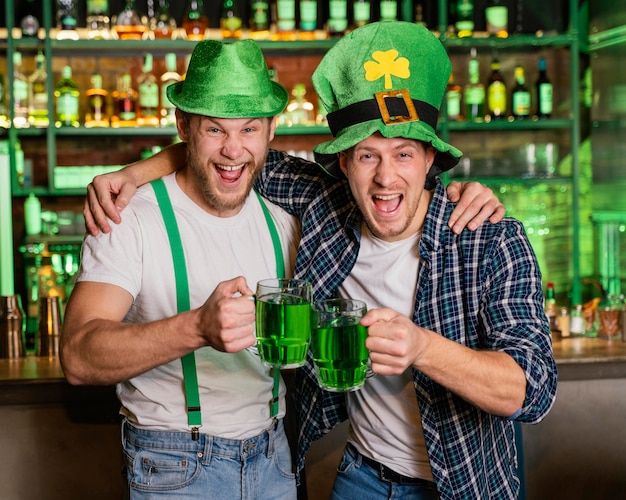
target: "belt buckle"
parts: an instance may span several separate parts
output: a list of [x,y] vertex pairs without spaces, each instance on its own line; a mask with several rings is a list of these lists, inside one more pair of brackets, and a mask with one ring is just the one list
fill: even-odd
[[[387,125],[415,121],[419,121],[419,117],[412,100],[408,89],[402,89],[398,90],[384,91],[374,93],[383,122]],[[387,98],[397,98],[401,96],[407,108],[408,116],[400,115],[391,116],[385,100]]]

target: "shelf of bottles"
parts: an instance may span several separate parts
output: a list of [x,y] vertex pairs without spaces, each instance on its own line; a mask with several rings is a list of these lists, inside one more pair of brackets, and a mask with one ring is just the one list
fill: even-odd
[[[53,22],[52,0],[43,2],[43,24],[33,37],[9,36],[0,41],[0,49],[5,45],[7,54],[22,52],[35,56],[41,51],[44,55],[45,88],[71,94],[71,82],[62,89],[60,71],[53,72],[52,59],[66,58],[68,67],[72,58],[110,58],[131,56],[145,60],[151,57],[163,59],[174,53],[178,59],[178,78],[182,78],[182,60],[190,54],[198,40],[208,38],[230,41],[242,38],[254,38],[266,55],[321,55],[334,45],[339,37],[352,28],[377,19],[399,19],[424,24],[439,37],[451,55],[454,64],[453,73],[463,85],[451,81],[440,117],[439,134],[457,145],[459,139],[472,141],[479,133],[497,131],[541,142],[542,135],[550,137],[569,132],[569,143],[562,147],[558,161],[562,160],[568,150],[570,168],[567,172],[552,167],[535,172],[512,167],[507,175],[461,170],[470,164],[462,162],[454,176],[480,179],[499,191],[508,206],[524,192],[537,201],[534,205],[539,212],[558,213],[559,224],[571,228],[571,241],[566,245],[568,273],[574,301],[579,295],[579,230],[578,183],[579,169],[578,146],[580,125],[577,105],[553,113],[551,96],[552,86],[546,74],[556,76],[564,68],[538,68],[548,94],[539,91],[542,82],[528,79],[529,74],[537,75],[536,69],[521,66],[532,60],[536,65],[547,51],[565,51],[569,54],[570,96],[578,96],[578,0],[566,0],[569,10],[568,22],[559,28],[540,31],[522,28],[519,12],[506,12],[508,2],[487,0],[485,10],[475,9],[473,0],[422,0],[342,1],[289,0],[274,2],[242,2],[227,0],[221,2],[220,27],[209,28],[202,1],[187,0],[185,13],[178,25],[167,13],[168,2],[153,2],[155,9],[150,19],[133,20],[134,1],[127,0],[125,9],[116,16],[96,9],[108,2],[88,2],[84,28],[75,29],[77,23],[63,21],[62,11]],[[91,136],[176,137],[175,127],[161,116],[152,121],[120,123],[112,119],[107,128],[86,126],[86,121],[59,123],[57,106],[58,96],[48,91],[47,112],[54,126],[21,128],[13,126],[6,131],[12,143],[20,137],[46,137],[50,194],[59,194],[54,184],[57,138]],[[329,133],[323,119],[312,110],[313,96],[301,100],[289,117],[285,115],[279,120],[278,135],[316,135]],[[24,29],[14,25],[14,2],[9,0],[5,6],[8,34]],[[567,223],[561,208],[543,203],[545,197],[557,200],[570,199],[565,205],[572,216]],[[506,101],[502,109],[496,110],[491,92],[499,88]],[[507,74],[494,80],[493,63],[507,62]],[[527,55],[523,63],[517,63],[514,72],[510,62],[521,54]],[[15,79],[15,64],[8,64],[8,82]],[[93,86],[80,90],[82,100],[97,87]],[[465,153],[474,166],[478,165],[470,150]],[[14,192],[25,194],[14,178]],[[515,2],[515,9],[525,8],[525,2]],[[109,81],[109,99],[120,89],[112,90]],[[296,102],[299,96],[295,87],[291,92]],[[512,209],[509,213],[533,219]],[[550,107],[542,108],[541,95]],[[559,282],[560,277],[551,275],[550,280]],[[69,0],[59,5],[77,5]],[[561,290],[570,285],[558,283]],[[510,19],[503,21],[503,11]],[[125,15],[129,22],[119,22]],[[478,74],[478,63],[484,70]],[[538,241],[536,248],[546,246]],[[10,94],[11,112],[14,104]]]

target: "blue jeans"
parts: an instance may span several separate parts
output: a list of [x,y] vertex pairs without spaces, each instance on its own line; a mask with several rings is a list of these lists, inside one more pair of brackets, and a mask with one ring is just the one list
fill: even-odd
[[296,499],[296,484],[291,462],[291,453],[281,420],[257,436],[244,440],[225,439],[201,434],[198,441],[191,440],[191,433],[183,432],[149,431],[137,428],[125,421],[122,425],[122,440],[130,498],[134,500],[183,498],[198,499],[213,499],[217,498],[251,500],[264,499],[287,500]]
[[434,483],[426,481],[415,484],[403,484],[385,481],[380,478],[378,471],[363,462],[362,456],[352,445],[348,444],[345,449],[341,462],[339,466],[331,495],[331,500],[381,500],[385,499],[420,500],[435,500],[439,498]]

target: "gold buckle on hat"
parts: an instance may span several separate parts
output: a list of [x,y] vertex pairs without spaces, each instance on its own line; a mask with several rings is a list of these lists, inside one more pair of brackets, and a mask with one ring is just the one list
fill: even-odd
[[[420,119],[412,100],[408,89],[376,92],[375,96],[383,121],[387,125],[414,121],[419,121]],[[400,115],[391,116],[387,107],[385,99],[388,98],[396,98],[400,95],[404,101],[408,112],[408,116]]]

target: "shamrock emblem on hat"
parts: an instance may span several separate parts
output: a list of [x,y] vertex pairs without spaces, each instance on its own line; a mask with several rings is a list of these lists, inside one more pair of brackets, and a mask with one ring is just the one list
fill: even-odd
[[399,57],[398,51],[393,49],[386,51],[374,51],[372,54],[372,60],[366,61],[363,66],[366,72],[365,77],[367,81],[374,81],[384,76],[384,85],[385,89],[391,89],[393,86],[391,77],[394,76],[405,79],[410,78],[409,64],[409,60],[403,57]]

